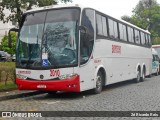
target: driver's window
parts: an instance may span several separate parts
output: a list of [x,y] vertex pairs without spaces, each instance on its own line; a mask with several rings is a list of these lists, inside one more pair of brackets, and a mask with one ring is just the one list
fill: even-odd
[[83,64],[87,62],[91,55],[93,49],[94,39],[94,11],[90,9],[85,9],[82,14],[82,21],[81,25],[85,27],[86,28],[86,32],[85,33],[83,32],[80,33],[80,63]]

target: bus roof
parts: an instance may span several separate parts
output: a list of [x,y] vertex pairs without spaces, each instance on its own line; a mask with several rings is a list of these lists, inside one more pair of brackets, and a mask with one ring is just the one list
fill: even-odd
[[58,5],[53,5],[41,7],[36,8],[26,11],[25,13],[38,11],[45,10],[47,10],[55,8],[60,8],[73,7],[78,7],[83,8],[81,5],[77,4],[62,4]]
[[[57,8],[61,8],[74,7],[78,7],[82,9],[87,8],[91,8],[89,7],[82,6],[84,5],[74,4],[62,4],[58,5],[54,5],[41,7],[40,7],[29,10],[23,13],[35,12],[36,11],[47,10]],[[143,28],[137,27],[137,26],[125,21],[124,20],[115,18],[105,13],[102,14],[105,14],[110,17],[123,23],[135,28],[140,30],[146,33],[150,34],[151,33],[147,30],[141,29]],[[90,9],[92,9],[96,10],[97,11],[99,10],[97,10],[93,8]]]

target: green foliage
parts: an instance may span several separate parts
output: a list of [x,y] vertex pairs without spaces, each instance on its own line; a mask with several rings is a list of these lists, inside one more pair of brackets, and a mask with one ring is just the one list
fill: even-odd
[[1,41],[2,49],[3,51],[8,52],[8,53],[13,55],[14,53],[15,55],[16,49],[15,51],[16,45],[17,34],[15,32],[11,32],[12,44],[12,48],[9,48],[8,45],[8,37],[6,34],[2,39],[2,43]]
[[143,29],[147,29],[151,32],[151,36],[153,43],[153,44],[157,44],[160,43],[160,38],[159,40],[160,36],[160,6],[157,2],[156,0],[141,0],[137,5],[132,12],[134,14],[130,17],[122,16],[121,18],[126,21],[138,26]]
[[156,45],[160,44],[160,37],[155,37],[152,41],[153,46],[154,45]]
[[[32,6],[36,6],[40,7],[45,6],[57,4],[59,1],[59,0],[2,0],[2,2],[0,4],[0,20],[4,22],[12,21],[17,22],[18,22],[18,23],[20,26],[21,16],[23,12],[23,11],[28,10],[32,8]],[[8,16],[5,16],[4,9],[6,8],[8,9],[13,13]],[[72,2],[72,0],[60,0],[62,2],[66,3],[67,2]]]
[[6,62],[4,63],[0,62],[0,67],[1,65],[0,70],[0,93],[2,91],[9,90],[14,88],[15,89],[16,88],[15,79],[15,74],[16,76],[15,71],[15,62]]

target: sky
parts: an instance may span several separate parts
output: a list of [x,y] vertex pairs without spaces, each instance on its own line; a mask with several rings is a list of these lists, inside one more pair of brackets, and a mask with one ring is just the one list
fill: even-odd
[[[126,15],[131,16],[132,14],[133,9],[135,8],[139,1],[140,0],[72,0],[73,2],[71,3],[76,4],[84,5],[84,6],[93,8],[107,14],[117,18],[122,18],[120,17]],[[158,3],[160,3],[160,0],[157,0]]]

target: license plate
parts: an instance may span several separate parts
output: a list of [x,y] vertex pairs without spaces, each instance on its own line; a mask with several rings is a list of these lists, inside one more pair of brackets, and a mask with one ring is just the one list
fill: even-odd
[[37,88],[46,88],[46,85],[37,85]]

